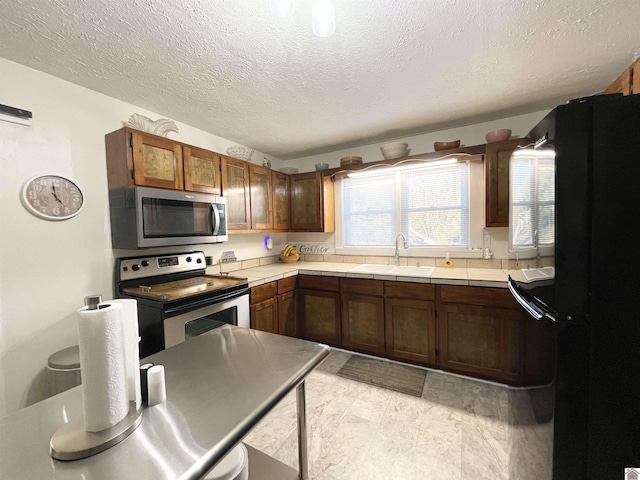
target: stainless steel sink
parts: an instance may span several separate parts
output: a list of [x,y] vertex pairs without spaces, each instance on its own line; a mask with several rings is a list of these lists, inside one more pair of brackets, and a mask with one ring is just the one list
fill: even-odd
[[544,267],[540,268],[536,268],[522,269],[522,272],[526,279],[527,280],[549,279],[554,277],[555,274],[554,267]]
[[416,267],[418,266],[400,266],[388,265],[364,264],[353,268],[350,271],[352,272],[385,275],[400,276],[423,277],[431,276],[435,270],[435,266]]

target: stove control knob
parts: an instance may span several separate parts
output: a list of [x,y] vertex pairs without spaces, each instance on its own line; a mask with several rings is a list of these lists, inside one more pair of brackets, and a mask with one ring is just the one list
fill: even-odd
[[140,268],[141,267],[137,264],[133,264],[131,268],[133,269],[131,270],[138,271]]
[[147,260],[143,260],[141,263],[142,266],[145,267],[149,266],[149,262]]
[[187,262],[191,262],[192,260],[192,258],[191,257],[187,257],[186,260]]
[[200,258],[199,257],[196,261],[198,264],[202,263],[202,259]]

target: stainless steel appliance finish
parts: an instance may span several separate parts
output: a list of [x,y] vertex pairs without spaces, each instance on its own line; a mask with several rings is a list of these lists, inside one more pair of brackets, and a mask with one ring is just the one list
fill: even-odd
[[[189,335],[190,325],[194,325],[193,329],[197,332],[204,328],[207,332],[211,327],[215,329],[216,320],[209,321],[205,320],[218,314],[235,309],[237,317],[237,326],[246,328],[250,328],[250,317],[249,294],[244,295],[225,301],[190,311],[179,315],[164,319],[164,331],[165,349],[185,341],[193,336]],[[198,321],[201,326],[197,325]]]
[[[165,366],[167,398],[165,403],[145,409],[142,423],[128,438],[104,452],[88,458],[71,462],[55,461],[49,454],[49,440],[54,432],[68,420],[82,415],[81,388],[77,387],[17,412],[0,420],[0,462],[3,478],[56,479],[60,480],[85,478],[122,480],[148,478],[161,480],[178,479],[200,479],[231,449],[241,441],[262,418],[292,390],[301,385],[307,375],[316,368],[329,353],[329,347],[306,341],[233,326],[225,326],[149,357],[149,361]],[[283,478],[297,478],[295,471],[269,458],[269,465],[261,464],[260,471],[249,469],[250,479]],[[291,476],[272,477],[268,470],[271,466],[292,472]],[[304,416],[304,407],[298,404],[298,413]],[[300,459],[306,458],[306,452],[300,452]],[[298,401],[304,401],[304,396],[298,395]],[[308,467],[301,465],[300,474]]]
[[140,346],[140,356],[144,357],[225,324],[230,324],[250,328],[249,291],[247,279],[225,275],[206,275],[206,259],[203,251],[183,253],[123,258],[116,260],[115,284],[116,297],[133,298],[138,301],[138,316],[141,339]]
[[226,200],[220,196],[201,193],[145,187],[110,189],[109,194],[112,240],[113,248],[138,248],[212,243],[228,241],[226,213]]

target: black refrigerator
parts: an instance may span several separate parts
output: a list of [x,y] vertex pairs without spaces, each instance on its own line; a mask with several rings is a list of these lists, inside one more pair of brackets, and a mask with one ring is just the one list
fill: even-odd
[[534,128],[521,145],[552,147],[555,151],[555,267],[553,280],[539,290],[509,279],[511,292],[527,310],[541,321],[554,323],[555,359],[553,424],[553,480],[604,480],[625,479],[625,468],[640,467],[640,96],[600,95],[572,101],[557,107]]

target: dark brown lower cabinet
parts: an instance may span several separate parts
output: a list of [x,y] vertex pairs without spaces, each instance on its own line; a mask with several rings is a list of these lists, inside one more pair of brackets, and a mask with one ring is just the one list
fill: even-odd
[[347,348],[374,354],[384,354],[385,345],[384,330],[384,282],[376,280],[345,278],[341,278],[340,283],[342,310],[341,314],[342,326],[342,345]]
[[440,337],[442,341],[439,350],[441,366],[453,371],[478,374],[483,376],[508,380],[516,380],[521,372],[520,357],[520,321],[522,317],[519,311],[472,305],[446,304],[439,311]]
[[527,385],[551,382],[553,359],[551,326],[543,322],[537,322],[526,314],[506,290],[497,288],[441,286],[438,306],[439,360],[440,366],[447,370],[500,381],[516,385]]
[[276,333],[296,337],[298,333],[297,304],[296,287],[297,277],[293,276],[280,280],[251,288],[250,312],[251,318],[251,328],[272,333]]
[[294,337],[298,336],[297,300],[296,291],[291,291],[286,293],[278,295],[277,299],[278,311],[278,333],[289,336]]
[[440,285],[321,276],[300,275],[251,288],[251,327],[265,331],[298,337],[352,350],[514,385],[540,385],[552,381],[553,351],[552,325],[534,320],[523,311],[506,289],[500,288]]
[[385,303],[385,322],[386,354],[392,357],[435,366],[437,362],[436,353],[436,330],[435,305],[433,301],[386,298]]
[[300,288],[298,292],[299,297],[298,302],[299,310],[300,336],[305,339],[321,342],[340,347],[341,342],[340,289],[338,277],[328,277],[300,275],[298,279],[298,284]]
[[347,348],[378,354],[384,353],[384,301],[383,297],[368,296],[349,293],[342,293],[342,344]]
[[432,366],[437,366],[436,344],[435,286],[417,283],[385,281],[385,352],[387,356],[399,359]]
[[250,309],[251,319],[251,328],[272,333],[278,333],[278,325],[277,302],[275,297],[270,299],[251,305]]
[[277,304],[275,297],[277,293],[277,282],[270,282],[259,286],[251,288],[250,297],[250,312],[251,320],[250,324],[251,328],[272,333],[278,333],[278,327]]
[[340,308],[340,294],[337,292],[317,291],[304,289],[299,291],[300,301],[300,306],[301,336],[306,339],[326,343],[333,345],[339,345],[341,341]]

